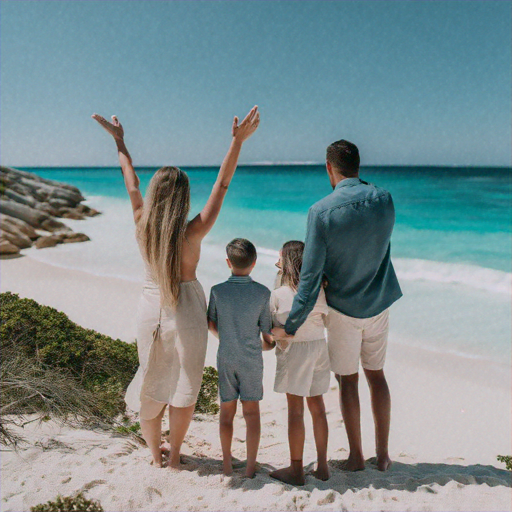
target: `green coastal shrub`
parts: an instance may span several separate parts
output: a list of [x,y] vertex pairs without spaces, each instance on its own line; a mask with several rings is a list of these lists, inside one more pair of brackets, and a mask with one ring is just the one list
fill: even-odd
[[506,467],[507,470],[512,471],[512,456],[508,456],[498,455],[497,458],[498,461],[504,463]]
[[65,497],[58,496],[54,501],[49,501],[44,504],[39,504],[29,509],[32,512],[104,512],[104,510],[98,501],[91,500],[87,500],[81,492],[75,496]]
[[209,366],[204,369],[201,387],[198,396],[195,408],[195,413],[212,414],[217,414],[220,408],[217,402],[218,390],[218,372],[214,367]]
[[114,339],[90,329],[86,329],[74,323],[64,314],[50,307],[41,305],[30,299],[20,299],[18,295],[9,292],[1,293],[0,332],[2,353],[14,352],[20,356],[34,359],[45,367],[66,370],[87,390],[94,393],[99,406],[106,415],[114,416],[125,410],[124,391],[135,374],[138,364],[137,350],[135,345],[126,343],[118,339]]

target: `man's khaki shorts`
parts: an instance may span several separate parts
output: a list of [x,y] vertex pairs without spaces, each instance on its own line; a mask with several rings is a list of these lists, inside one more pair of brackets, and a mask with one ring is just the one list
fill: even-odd
[[327,330],[328,346],[331,368],[334,373],[343,376],[355,374],[359,372],[359,359],[364,369],[373,370],[381,370],[384,365],[387,345],[389,325],[389,309],[385,310],[377,316],[361,319],[347,316],[329,307],[329,311],[327,319]]

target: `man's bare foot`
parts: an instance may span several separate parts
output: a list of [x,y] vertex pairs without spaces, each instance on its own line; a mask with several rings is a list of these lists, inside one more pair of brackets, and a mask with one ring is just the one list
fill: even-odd
[[363,457],[353,457],[349,456],[347,460],[342,461],[339,468],[344,471],[348,471],[352,472],[364,470],[365,468],[365,461]]
[[377,469],[382,472],[386,471],[392,466],[392,462],[388,455],[385,456],[381,458],[377,457]]
[[305,483],[305,478],[303,470],[301,472],[295,471],[291,466],[289,467],[274,471],[269,474],[270,477],[285,483],[292,485],[299,486],[303,486]]
[[316,470],[312,471],[311,475],[318,479],[322,481],[327,481],[330,477],[329,469],[328,468],[327,464],[319,464]]

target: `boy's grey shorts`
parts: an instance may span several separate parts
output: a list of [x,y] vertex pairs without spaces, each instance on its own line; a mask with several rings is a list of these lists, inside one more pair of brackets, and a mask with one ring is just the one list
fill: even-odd
[[238,399],[245,401],[258,401],[263,399],[263,366],[258,364],[237,364],[235,365],[218,361],[219,387],[219,391],[221,402],[226,402]]

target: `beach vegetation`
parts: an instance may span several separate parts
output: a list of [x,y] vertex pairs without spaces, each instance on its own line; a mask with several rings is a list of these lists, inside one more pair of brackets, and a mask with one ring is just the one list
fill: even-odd
[[0,410],[2,419],[0,425],[0,443],[14,445],[21,440],[10,427],[23,424],[27,415],[36,415],[37,420],[47,417],[61,420],[70,425],[104,426],[113,424],[116,418],[125,411],[124,395],[126,388],[136,372],[138,361],[136,346],[82,327],[74,323],[64,314],[51,307],[40,305],[35,300],[21,298],[15,294],[7,292],[1,294],[0,331],[2,357],[0,365],[1,384]]
[[30,512],[72,512],[76,511],[83,512],[103,512],[104,510],[98,501],[86,499],[82,492],[77,494],[78,495],[65,497],[58,495],[56,499],[43,504],[39,504],[30,508]]
[[497,459],[498,461],[504,463],[507,470],[512,471],[512,456],[508,455],[509,456],[499,455],[498,454]]
[[217,369],[211,366],[208,366],[204,368],[201,387],[198,396],[195,408],[195,413],[210,414],[216,414],[219,412],[220,408],[218,404],[218,374]]

